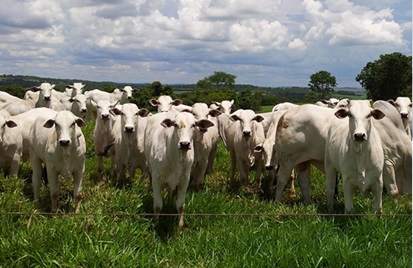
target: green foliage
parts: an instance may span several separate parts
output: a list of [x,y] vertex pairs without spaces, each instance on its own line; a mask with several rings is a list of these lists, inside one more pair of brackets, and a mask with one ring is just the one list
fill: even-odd
[[367,97],[374,100],[384,99],[384,100],[397,98],[399,96],[405,96],[412,97],[412,56],[407,56],[397,52],[390,54],[384,54],[380,55],[379,59],[372,62],[368,62],[359,74],[355,78],[367,92]]
[[239,95],[236,103],[238,108],[245,109],[251,109],[255,111],[256,111],[260,110],[261,106],[261,102],[262,94],[258,91],[253,91],[248,89],[243,91],[239,94]]
[[197,82],[197,88],[207,90],[217,90],[234,89],[235,82],[236,76],[231,74],[226,73],[221,71],[217,71],[213,73],[215,74],[209,76],[202,79]]
[[315,92],[319,97],[319,99],[326,99],[330,98],[332,93],[334,90],[333,88],[337,86],[336,78],[329,73],[329,72],[323,70],[318,72],[311,75],[310,77],[310,81],[308,85],[310,87],[310,91]]

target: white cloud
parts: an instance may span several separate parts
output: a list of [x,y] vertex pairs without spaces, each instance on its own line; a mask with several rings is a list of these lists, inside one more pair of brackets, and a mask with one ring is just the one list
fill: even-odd
[[339,84],[350,84],[355,85],[354,77],[368,61],[374,60],[381,54],[397,51],[411,55],[411,0],[380,0],[376,1],[358,0],[254,0],[117,0],[64,0],[60,1],[36,0],[32,1],[4,0],[0,12],[0,72],[19,74],[33,74],[42,76],[137,82],[149,82],[157,80],[166,83],[193,83],[219,69],[237,75],[237,82],[265,85],[306,85],[311,72],[326,69],[336,76]]

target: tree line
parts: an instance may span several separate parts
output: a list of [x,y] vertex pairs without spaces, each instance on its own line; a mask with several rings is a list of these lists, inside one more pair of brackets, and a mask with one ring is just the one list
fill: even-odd
[[[236,85],[236,75],[219,71],[198,81],[195,85],[163,85],[159,80],[149,84],[125,84],[109,82],[100,82],[81,80],[59,79],[35,77],[36,76],[4,75],[0,76],[0,89],[18,97],[23,97],[26,90],[45,81],[54,84],[58,90],[63,90],[66,85],[78,82],[86,83],[85,90],[91,90],[97,88],[101,90],[110,92],[114,89],[128,85],[140,89],[134,95],[133,100],[139,107],[151,109],[148,99],[162,95],[170,95],[174,98],[182,99],[186,105],[191,105],[196,102],[212,103],[212,101],[235,100],[235,108],[259,110],[264,105],[274,105],[281,102],[308,103],[313,103],[321,99],[328,99],[336,93],[351,95],[355,93],[342,90],[335,92],[335,89],[338,85],[335,77],[327,71],[322,70],[311,75],[309,80],[308,87],[281,87],[277,88],[265,87],[259,87],[252,85]],[[395,51],[396,53],[380,55],[379,59],[368,63],[355,78],[366,92],[367,98],[374,100],[383,99],[394,99],[400,96],[412,97],[412,56],[407,56]]]

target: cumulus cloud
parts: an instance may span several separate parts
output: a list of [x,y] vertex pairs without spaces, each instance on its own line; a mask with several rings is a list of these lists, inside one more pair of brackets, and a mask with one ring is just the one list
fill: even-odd
[[243,83],[272,86],[283,85],[307,85],[309,76],[320,69],[326,69],[337,77],[339,85],[355,85],[354,77],[368,61],[374,60],[381,54],[396,51],[411,55],[411,0],[380,0],[376,1],[358,0],[254,0],[121,0],[117,1],[79,0],[48,1],[44,0],[25,1],[21,0],[4,0],[0,14],[0,69],[3,73],[26,74],[54,77],[133,82],[193,83],[219,69],[237,75],[237,83]]

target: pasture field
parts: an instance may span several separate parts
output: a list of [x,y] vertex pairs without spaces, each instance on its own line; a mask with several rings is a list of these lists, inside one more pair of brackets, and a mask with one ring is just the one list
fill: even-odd
[[[79,215],[74,215],[74,201],[72,197],[73,182],[61,180],[60,213],[56,215],[49,215],[51,204],[48,187],[42,187],[40,209],[35,209],[30,181],[31,171],[28,163],[22,166],[19,178],[13,179],[0,175],[0,267],[248,267],[412,267],[412,196],[401,196],[396,204],[385,194],[383,202],[383,216],[376,216],[371,206],[371,196],[365,199],[358,192],[355,197],[355,215],[344,215],[343,193],[339,186],[339,196],[335,206],[336,215],[327,215],[324,180],[324,175],[316,170],[312,171],[311,194],[315,204],[307,205],[301,204],[301,194],[297,183],[296,195],[291,195],[288,188],[285,193],[285,204],[274,203],[272,194],[263,194],[252,188],[240,187],[238,183],[229,181],[230,165],[229,154],[220,143],[213,174],[207,176],[204,188],[197,192],[189,189],[186,198],[185,227],[180,231],[176,215],[161,215],[159,226],[155,226],[151,215],[152,211],[152,194],[149,182],[140,180],[140,172],[132,181],[121,183],[110,177],[104,182],[96,180],[97,169],[92,140],[93,123],[88,123],[84,130],[88,150],[83,187],[84,197]],[[162,212],[172,214],[177,213],[173,204],[166,204]],[[105,166],[108,173],[110,163],[106,160]]]

